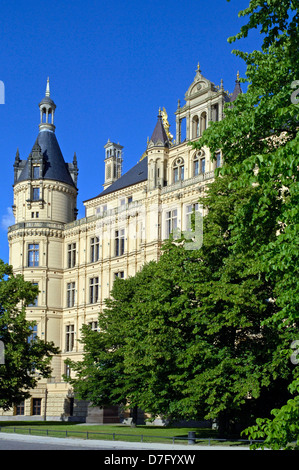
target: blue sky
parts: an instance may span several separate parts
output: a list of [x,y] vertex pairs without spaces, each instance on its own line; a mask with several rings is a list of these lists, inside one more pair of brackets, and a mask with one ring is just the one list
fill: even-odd
[[179,98],[184,105],[184,95],[193,80],[198,61],[203,75],[218,85],[223,78],[225,90],[233,91],[237,72],[244,76],[245,68],[243,61],[230,52],[235,48],[248,52],[261,47],[261,37],[257,31],[250,32],[248,38],[229,45],[227,38],[237,33],[246,20],[238,17],[238,12],[249,5],[249,0],[200,0],[104,1],[100,0],[46,1],[0,0],[1,17],[0,22],[0,80],[5,84],[5,104],[0,104],[0,157],[1,161],[0,236],[0,258],[8,263],[7,225],[11,223],[11,207],[13,203],[13,162],[18,147],[21,159],[27,158],[38,134],[39,114],[38,104],[45,94],[46,80],[50,77],[51,97],[57,105],[55,116],[56,135],[66,162],[71,162],[76,151],[79,166],[78,193],[79,218],[84,217],[84,200],[94,197],[101,191],[104,180],[104,146],[109,139],[124,146],[123,173],[133,166],[145,151],[147,139],[153,133],[159,108],[166,107],[170,124],[170,131],[175,134],[175,112]]

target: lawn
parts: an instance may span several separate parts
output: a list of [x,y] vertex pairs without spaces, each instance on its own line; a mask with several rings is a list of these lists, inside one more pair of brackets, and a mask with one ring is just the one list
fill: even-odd
[[[198,445],[203,444],[209,444],[213,445],[221,443],[223,446],[224,442],[217,441],[217,431],[205,428],[164,427],[158,426],[142,425],[135,427],[121,424],[105,425],[96,425],[75,423],[42,421],[25,421],[23,422],[11,421],[0,422],[0,431],[5,432],[15,432],[24,434],[41,435],[66,438],[70,437],[74,438],[112,440],[136,442],[175,443],[188,444],[188,432],[193,431],[196,433],[196,442]],[[225,443],[227,445],[240,445],[240,443],[230,441]]]

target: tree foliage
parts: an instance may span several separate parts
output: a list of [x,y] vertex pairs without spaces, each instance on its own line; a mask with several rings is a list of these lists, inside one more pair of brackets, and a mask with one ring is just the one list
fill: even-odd
[[[247,433],[252,437],[269,435],[268,445],[286,445],[298,436],[298,398],[295,387],[299,368],[290,361],[292,342],[298,338],[298,320],[299,302],[297,273],[299,236],[298,231],[298,172],[299,152],[298,129],[298,107],[291,102],[292,83],[299,78],[298,49],[298,14],[296,2],[284,0],[252,0],[241,16],[249,15],[249,21],[231,41],[247,36],[250,29],[259,27],[264,36],[263,50],[250,53],[235,51],[246,63],[246,76],[242,81],[248,85],[248,90],[225,108],[225,119],[211,124],[194,147],[208,146],[213,154],[221,150],[225,163],[199,202],[209,211],[204,220],[203,244],[200,250],[185,250],[185,239],[166,241],[160,260],[147,265],[132,278],[115,281],[105,312],[99,318],[101,330],[98,334],[84,329],[85,358],[82,363],[72,365],[79,376],[71,382],[82,397],[91,398],[95,404],[124,403],[127,398],[130,406],[138,406],[154,416],[163,415],[174,419],[203,417],[217,420],[223,432],[231,430],[234,423],[253,423],[256,418],[261,418]],[[276,417],[271,421],[271,409]],[[281,434],[276,430],[279,422]]]
[[0,260],[0,336],[1,344],[4,349],[4,354],[0,366],[0,407],[6,410],[19,403],[30,396],[29,391],[37,385],[39,378],[50,376],[51,368],[50,363],[52,355],[58,352],[53,343],[46,342],[34,335],[33,330],[35,323],[27,321],[25,309],[35,300],[38,292],[36,286],[33,286],[31,282],[25,282],[21,275],[13,276],[12,267]]

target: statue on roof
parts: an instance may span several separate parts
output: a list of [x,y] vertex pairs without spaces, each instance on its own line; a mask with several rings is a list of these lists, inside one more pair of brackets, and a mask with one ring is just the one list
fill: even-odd
[[169,131],[170,125],[168,121],[168,116],[165,108],[163,106],[163,111],[161,112],[163,125],[167,135],[170,142],[172,142],[173,138],[173,136]]

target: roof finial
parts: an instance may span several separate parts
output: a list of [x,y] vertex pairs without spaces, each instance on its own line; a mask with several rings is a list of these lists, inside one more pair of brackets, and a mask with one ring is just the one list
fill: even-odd
[[237,73],[237,81],[239,81],[240,77],[239,70]]
[[197,67],[196,72],[201,73],[200,66],[199,61]]
[[45,96],[48,97],[50,97],[50,91],[49,80],[49,76],[47,79],[47,83]]

